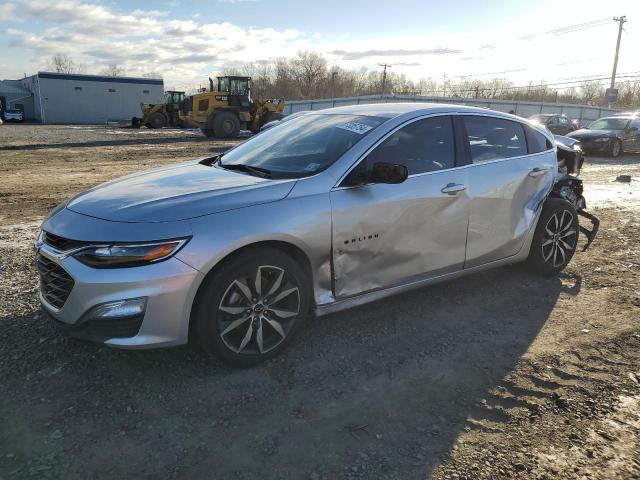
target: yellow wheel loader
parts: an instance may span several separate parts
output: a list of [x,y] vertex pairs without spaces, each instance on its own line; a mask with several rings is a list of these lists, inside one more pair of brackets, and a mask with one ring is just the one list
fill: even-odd
[[209,77],[209,90],[191,96],[191,107],[189,113],[182,117],[184,123],[199,127],[206,136],[226,139],[239,137],[240,130],[250,130],[257,134],[263,125],[271,121],[282,119],[285,105],[284,99],[274,100],[251,100],[251,77],[226,76],[217,78],[217,89],[214,89],[214,81]]
[[183,121],[179,113],[183,107],[184,102],[189,100],[185,96],[185,92],[179,91],[167,91],[165,94],[165,102],[160,104],[148,104],[140,103],[140,109],[142,113],[142,118],[132,117],[132,126],[138,128],[143,125],[152,129],[158,129],[166,126],[183,127]]

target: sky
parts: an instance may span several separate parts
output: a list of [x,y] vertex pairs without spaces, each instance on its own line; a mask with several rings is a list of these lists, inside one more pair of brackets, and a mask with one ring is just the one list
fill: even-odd
[[[454,80],[469,77],[484,79],[505,78],[519,85],[543,82],[560,82],[579,77],[610,76],[618,31],[613,16],[627,15],[628,21],[623,32],[618,70],[620,77],[636,75],[640,79],[640,0],[591,0],[569,1],[547,0],[439,0],[196,0],[0,0],[0,79],[11,79],[47,70],[47,61],[56,53],[67,54],[88,73],[98,73],[108,65],[117,63],[130,77],[161,73],[166,88],[189,89],[205,83],[207,77],[246,62],[267,62],[305,50],[322,53],[331,64],[351,69],[381,69],[380,63],[392,64],[391,71],[407,75],[410,79],[432,78],[440,82],[445,77]],[[585,28],[565,28],[599,20]]]

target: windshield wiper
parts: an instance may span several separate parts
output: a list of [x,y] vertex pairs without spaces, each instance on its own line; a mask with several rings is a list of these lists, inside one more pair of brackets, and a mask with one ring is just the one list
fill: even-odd
[[263,178],[271,178],[272,174],[271,170],[259,167],[251,166],[243,164],[234,164],[222,163],[220,160],[218,163],[221,167],[226,169],[233,170],[241,171],[253,174],[259,176]]

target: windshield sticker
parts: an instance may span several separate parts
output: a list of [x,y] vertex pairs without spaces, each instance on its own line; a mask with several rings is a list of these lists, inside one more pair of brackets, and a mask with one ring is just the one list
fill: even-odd
[[318,163],[309,163],[304,169],[304,171],[308,171],[312,172],[317,170],[320,166],[320,164]]
[[354,122],[347,122],[342,124],[336,125],[339,128],[350,131],[356,133],[361,134],[361,135],[371,130],[373,127],[365,124]]

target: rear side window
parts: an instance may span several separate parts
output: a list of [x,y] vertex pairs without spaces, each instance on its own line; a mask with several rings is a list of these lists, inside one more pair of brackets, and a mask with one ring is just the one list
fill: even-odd
[[455,147],[451,116],[439,116],[415,121],[401,128],[392,134],[373,151],[369,155],[366,160],[370,169],[376,162],[384,162],[398,164],[406,166],[410,175],[453,168],[455,163]]
[[474,164],[526,155],[528,153],[524,130],[520,123],[491,117],[471,116],[463,116],[467,132],[468,141],[470,148],[472,161]]
[[546,136],[532,128],[528,126],[525,126],[526,135],[528,147],[528,153],[533,154],[542,152],[553,148],[553,146]]

